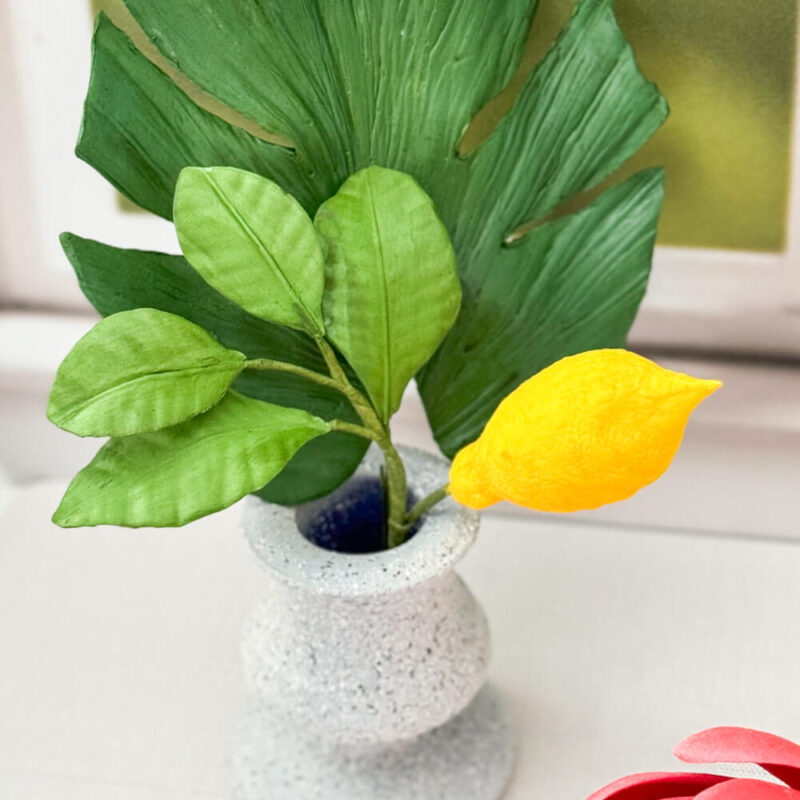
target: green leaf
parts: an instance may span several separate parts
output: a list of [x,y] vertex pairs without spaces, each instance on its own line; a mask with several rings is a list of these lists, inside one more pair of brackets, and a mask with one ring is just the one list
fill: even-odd
[[[459,220],[454,241],[464,288],[464,309],[442,346],[419,376],[420,391],[437,440],[447,456],[474,439],[504,396],[533,373],[560,358],[585,349],[622,345],[646,286],[663,189],[663,176],[657,172],[642,180],[648,189],[635,195],[640,208],[620,200],[621,194],[612,192],[601,205],[610,222],[603,227],[607,240],[583,251],[564,246],[551,254],[538,245],[547,238],[548,225],[540,225],[532,244],[507,257],[503,242],[525,221],[544,222],[565,198],[596,185],[641,146],[665,119],[668,111],[656,88],[642,77],[615,19],[611,0],[583,0],[553,49],[529,79],[513,108],[471,159],[468,185],[456,208],[443,211],[446,221]],[[505,354],[496,341],[496,331],[513,332],[522,341]],[[582,217],[570,228],[592,227],[597,210]],[[555,290],[554,278],[543,282],[542,258],[549,258],[548,276],[562,276]],[[479,381],[474,378],[475,362],[480,359],[484,367]],[[614,261],[603,257],[608,248],[615,253]],[[632,280],[639,289],[632,296],[628,291]],[[622,205],[615,214],[610,208],[618,199]]]
[[228,167],[185,168],[179,178],[176,191],[174,216],[177,233],[185,257],[207,282],[224,295],[255,316],[318,336],[324,333],[321,308],[324,280],[323,254],[311,220],[297,201],[270,180],[246,171]]
[[353,462],[359,464],[370,441],[361,437],[339,432],[332,432],[322,437],[314,439],[305,444],[277,476],[256,494],[264,500],[285,505],[298,505],[312,499],[326,495],[339,486],[353,474],[354,469]]
[[97,19],[93,42],[92,71],[76,153],[140,206],[168,219],[172,219],[174,190],[180,171],[186,166],[236,166],[273,177],[305,203],[309,203],[309,191],[303,175],[298,170],[295,154],[291,150],[258,139],[200,108],[160,70],[135,49],[128,37],[114,26],[103,13]]
[[157,430],[174,425],[206,411],[220,401],[244,367],[246,358],[242,353],[222,347],[207,331],[177,316],[152,309],[143,308],[120,313],[102,320],[78,342],[59,367],[48,405],[48,416],[56,425],[81,436],[123,436]]
[[[473,338],[450,339],[437,354],[435,368],[420,381],[424,397],[435,399],[427,407],[441,450],[450,456],[478,436],[497,403],[526,379],[560,358],[590,349],[624,347],[627,334],[645,292],[663,193],[663,177],[659,169],[639,173],[621,185],[610,189],[584,211],[540,226],[518,244],[503,251],[491,276],[482,285],[482,303],[467,310],[459,323],[464,331],[475,331]],[[530,263],[538,265],[535,273],[524,268]]]
[[324,421],[303,411],[264,403],[231,391],[219,405],[200,417],[160,431],[109,440],[90,464],[75,477],[52,520],[63,528],[111,524],[132,527],[155,526],[179,526],[224,508],[263,486],[275,477],[304,443],[327,432],[330,428]]
[[510,80],[519,59],[536,3],[532,0],[410,0],[383,2],[372,0],[230,0],[223,2],[125,0],[126,6],[166,58],[209,93],[272,132],[290,139],[297,148],[298,159],[319,188],[318,203],[331,196],[348,175],[375,162],[426,178],[454,153],[457,142],[473,115]]
[[461,296],[453,249],[445,228],[435,211],[433,203],[414,179],[402,173],[378,167],[370,167],[350,177],[335,196],[321,206],[314,223],[327,244],[324,306],[327,334],[352,365],[367,390],[382,420],[387,421],[399,406],[405,387],[422,365],[431,357],[458,314]]
[[[181,316],[209,331],[226,347],[242,352],[250,358],[271,358],[287,361],[320,372],[325,372],[325,364],[314,342],[303,333],[256,318],[225,298],[204,282],[182,257],[150,252],[120,249],[65,233],[61,242],[75,270],[83,292],[101,315],[106,316],[146,305]],[[369,442],[360,437],[336,433],[313,439],[301,448],[290,462],[290,466],[266,487],[263,495],[273,502],[296,504],[328,494],[352,474],[364,455]],[[285,406],[301,408],[326,420],[337,418],[351,422],[360,422],[348,401],[340,394],[303,378],[285,373],[245,371],[234,386],[248,396]],[[324,469],[317,469],[318,465],[329,465]]]
[[470,280],[480,281],[492,271],[487,252],[496,253],[508,235],[526,222],[543,220],[566,199],[597,184],[624,163],[656,131],[669,114],[666,104],[655,86],[640,75],[632,52],[615,20],[612,0],[583,0],[551,51],[529,78],[510,112],[501,120],[488,140],[471,155],[469,180],[463,196],[452,198],[460,207],[451,212],[461,217],[457,254],[470,254],[470,264],[463,273]]

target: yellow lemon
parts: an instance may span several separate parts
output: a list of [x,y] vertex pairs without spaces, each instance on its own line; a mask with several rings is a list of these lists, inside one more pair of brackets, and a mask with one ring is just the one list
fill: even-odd
[[480,437],[457,454],[450,469],[450,494],[458,501],[477,510],[504,499],[537,510],[564,512],[593,508],[627,498],[662,475],[677,452],[690,414],[697,405],[721,385],[717,380],[702,380],[665,369],[638,355],[618,348],[590,351],[562,359],[523,383],[499,404]]

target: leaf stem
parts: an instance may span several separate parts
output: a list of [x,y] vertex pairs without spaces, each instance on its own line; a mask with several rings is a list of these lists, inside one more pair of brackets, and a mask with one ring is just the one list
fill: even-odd
[[370,439],[372,441],[377,441],[378,437],[376,433],[365,427],[347,422],[342,420],[335,419],[328,422],[332,431],[344,432]]
[[388,434],[378,443],[383,453],[386,466],[387,498],[387,546],[391,549],[406,542],[408,530],[405,525],[405,517],[407,506],[407,481],[405,467]]
[[254,359],[245,361],[245,368],[262,371],[280,371],[294,374],[336,390],[342,391],[340,384],[331,378],[309,369],[285,362],[265,358],[263,359]]
[[371,438],[378,444],[384,456],[386,480],[386,543],[390,549],[403,543],[407,537],[407,529],[405,522],[407,503],[407,478],[404,464],[392,441],[389,426],[382,422],[370,401],[351,384],[338,359],[334,350],[325,339],[320,337],[315,340],[328,368],[332,379],[349,400],[364,424],[364,428],[372,434]]
[[406,532],[426,513],[437,504],[446,498],[449,494],[449,485],[444,485],[416,503],[408,512],[405,516],[405,522]]
[[[348,399],[364,425],[353,424],[340,420],[331,420],[330,425],[332,430],[344,432],[370,439],[378,444],[383,454],[386,467],[386,506],[387,546],[391,548],[402,544],[406,539],[411,523],[407,517],[407,478],[404,464],[392,441],[388,425],[382,422],[370,401],[350,382],[334,350],[323,337],[317,337],[315,341],[329,370],[329,376],[290,363],[269,359],[253,359],[245,362],[245,368],[264,371],[274,370],[294,374],[340,392]],[[427,509],[421,509],[420,515]]]
[[348,399],[366,427],[377,432],[386,433],[386,429],[374,409],[370,401],[352,385],[340,363],[333,349],[323,337],[315,340],[329,370],[331,378],[339,389]]

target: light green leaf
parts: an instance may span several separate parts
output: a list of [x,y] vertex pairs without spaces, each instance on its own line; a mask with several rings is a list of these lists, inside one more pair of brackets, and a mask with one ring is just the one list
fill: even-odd
[[176,424],[206,411],[220,400],[244,367],[246,358],[242,353],[222,347],[208,332],[178,316],[153,309],[142,308],[117,314],[101,321],[78,342],[60,365],[48,402],[48,418],[60,427],[81,436],[122,436],[156,430]]
[[349,178],[336,195],[321,206],[314,223],[327,244],[324,305],[327,334],[351,364],[367,390],[381,418],[386,422],[399,406],[405,387],[422,365],[430,358],[457,316],[461,295],[452,245],[429,197],[414,179],[402,173],[378,167],[368,167]]
[[[183,257],[145,251],[121,249],[65,233],[61,241],[86,296],[101,315],[106,316],[142,306],[148,306],[178,315],[209,331],[226,347],[242,352],[250,358],[271,358],[290,362],[324,374],[326,366],[314,341],[302,332],[267,322],[249,314],[204,282]],[[294,505],[325,495],[337,488],[357,468],[368,445],[367,439],[344,433],[332,433],[308,442],[297,452],[288,466],[258,494],[271,502]],[[237,378],[235,388],[247,396],[284,406],[303,409],[326,420],[337,419],[355,423],[361,421],[343,394],[301,377],[283,372],[246,371]]]
[[258,490],[274,478],[303,444],[329,430],[326,422],[303,411],[264,403],[231,391],[215,408],[200,417],[160,431],[115,439],[105,444],[94,460],[75,477],[53,518],[62,528],[111,524],[132,527],[155,526],[178,526],[227,507],[249,493]]
[[185,257],[211,286],[255,316],[318,336],[324,333],[321,308],[324,279],[323,255],[312,222],[298,202],[270,180],[246,171],[228,167],[183,169],[176,190],[174,217],[178,237]]

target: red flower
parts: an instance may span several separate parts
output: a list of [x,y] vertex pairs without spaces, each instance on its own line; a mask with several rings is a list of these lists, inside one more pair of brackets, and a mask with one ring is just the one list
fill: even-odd
[[743,728],[721,727],[707,730],[689,737],[678,744],[673,753],[681,760],[691,763],[751,763],[759,766],[781,781],[784,785],[757,780],[698,773],[645,773],[626,777],[611,784],[590,796],[588,800],[704,800],[800,800],[800,745],[770,734]]

